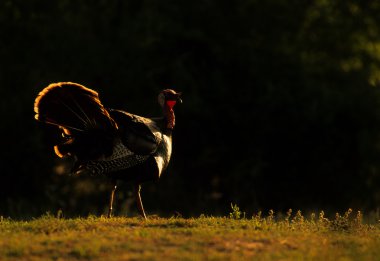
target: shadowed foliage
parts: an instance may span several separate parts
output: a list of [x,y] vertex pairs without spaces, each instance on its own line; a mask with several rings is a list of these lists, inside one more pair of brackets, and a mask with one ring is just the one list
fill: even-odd
[[[73,81],[98,91],[105,107],[119,108],[139,115],[156,116],[160,113],[156,98],[159,91],[166,88],[182,91],[184,103],[176,109],[173,155],[169,168],[157,185],[146,184],[143,191],[146,208],[163,215],[177,211],[185,215],[204,213],[225,213],[231,202],[236,202],[245,209],[331,208],[346,209],[350,207],[372,209],[380,203],[380,195],[378,191],[380,164],[380,30],[379,2],[314,0],[305,2],[280,0],[198,1],[137,1],[133,0],[83,1],[62,0],[54,1],[35,0],[31,1],[8,0],[0,2],[0,80],[1,114],[0,215],[33,215],[59,209],[70,215],[104,213],[107,203],[105,196],[109,187],[99,180],[65,176],[65,165],[55,159],[51,144],[56,134],[52,128],[42,126],[33,119],[33,102],[39,91],[52,82]],[[115,212],[125,214],[131,204],[128,183],[119,192],[116,199],[124,206]]]

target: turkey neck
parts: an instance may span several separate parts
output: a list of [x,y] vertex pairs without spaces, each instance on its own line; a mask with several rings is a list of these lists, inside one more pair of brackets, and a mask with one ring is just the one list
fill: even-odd
[[170,131],[172,131],[175,125],[175,116],[173,108],[166,104],[164,107],[164,117],[166,125],[166,129]]

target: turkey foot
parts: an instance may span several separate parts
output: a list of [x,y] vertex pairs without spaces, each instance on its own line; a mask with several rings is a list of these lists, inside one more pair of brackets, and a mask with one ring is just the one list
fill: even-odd
[[147,219],[146,216],[143,206],[140,193],[141,189],[141,185],[139,184],[137,184],[135,188],[135,194],[137,202],[137,204],[140,214],[145,220]]
[[117,188],[116,182],[113,183],[113,188],[111,192],[109,206],[108,214],[107,216],[109,219],[112,215],[113,204],[114,196],[115,192]]

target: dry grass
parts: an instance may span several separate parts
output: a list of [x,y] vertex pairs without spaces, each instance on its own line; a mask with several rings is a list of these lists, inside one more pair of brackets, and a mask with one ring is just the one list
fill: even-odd
[[362,223],[361,212],[352,217],[349,211],[330,220],[321,213],[306,218],[299,212],[294,214],[290,211],[282,217],[275,217],[273,211],[264,217],[259,213],[249,218],[238,215],[239,210],[235,208],[229,217],[202,217],[191,219],[173,218],[167,219],[151,217],[147,222],[137,218],[126,218],[116,217],[109,219],[102,217],[67,219],[58,218],[48,215],[29,221],[16,221],[0,218],[0,260],[142,260],[278,260],[376,260],[380,255],[380,231],[378,225],[367,225]]

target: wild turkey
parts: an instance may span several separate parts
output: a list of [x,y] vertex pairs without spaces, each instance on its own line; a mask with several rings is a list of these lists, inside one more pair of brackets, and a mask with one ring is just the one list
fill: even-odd
[[111,217],[113,201],[117,180],[134,181],[137,204],[142,217],[146,218],[140,194],[141,184],[146,181],[158,179],[168,165],[172,151],[172,132],[175,124],[174,105],[178,102],[182,102],[180,94],[170,89],[162,90],[158,96],[158,103],[162,108],[163,116],[159,118],[147,118],[135,115],[121,110],[107,109],[101,103],[97,92],[76,83],[68,82],[52,83],[42,90],[37,97],[34,104],[35,119],[41,122],[57,126],[62,132],[62,140],[53,148],[58,157],[71,156],[76,160],[72,172],[77,174],[88,172],[93,175],[104,175],[110,178],[114,185],[111,193],[108,216]]

